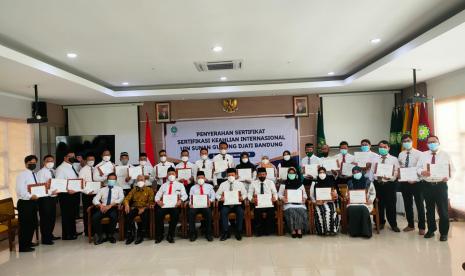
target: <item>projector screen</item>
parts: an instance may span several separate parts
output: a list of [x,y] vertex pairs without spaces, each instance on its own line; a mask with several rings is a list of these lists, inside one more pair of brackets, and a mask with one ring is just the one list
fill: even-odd
[[119,154],[124,151],[129,153],[131,163],[136,163],[138,159],[139,151],[138,113],[137,104],[120,104],[116,105],[99,105],[77,106],[71,106],[67,107],[68,111],[68,118],[69,136],[75,135],[79,136],[86,135],[115,135],[115,160],[119,160]]
[[394,91],[377,92],[358,94],[321,95],[323,104],[323,112],[326,141],[329,146],[338,146],[340,141],[346,140],[351,145],[359,145],[362,139],[367,138],[374,144],[384,139],[389,140],[391,113],[395,103],[395,98]]

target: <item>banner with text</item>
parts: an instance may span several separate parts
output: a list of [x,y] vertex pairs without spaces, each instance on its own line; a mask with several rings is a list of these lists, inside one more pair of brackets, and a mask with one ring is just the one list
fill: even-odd
[[229,146],[228,153],[233,155],[237,164],[241,152],[249,152],[251,162],[258,163],[263,155],[267,155],[270,159],[282,156],[282,151],[287,150],[292,152],[297,152],[298,146],[298,131],[294,118],[274,117],[269,117],[265,118],[254,118],[234,119],[191,121],[178,122],[167,125],[167,133],[165,138],[167,155],[171,158],[179,159],[182,148],[189,150],[192,162],[199,159],[199,152],[200,148],[204,147],[208,148],[210,157],[219,153],[218,146],[221,141],[227,142]]

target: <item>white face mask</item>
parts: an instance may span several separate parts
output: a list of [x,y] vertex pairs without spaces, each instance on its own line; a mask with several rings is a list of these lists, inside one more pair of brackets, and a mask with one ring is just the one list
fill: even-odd
[[320,179],[323,180],[325,179],[327,175],[324,173],[320,173],[319,176]]
[[96,161],[87,161],[87,165],[91,167],[93,167],[95,162]]
[[181,159],[183,162],[187,162],[189,159],[189,157],[187,156],[182,156]]
[[161,162],[166,162],[167,158],[166,156],[162,156],[159,158]]
[[137,183],[137,187],[141,188],[144,187],[145,183],[144,181],[138,181]]
[[223,155],[224,155],[228,152],[227,151],[226,149],[222,149],[221,151],[220,149],[220,153]]
[[232,182],[230,183],[234,182],[236,178],[234,177],[236,176],[228,176],[228,178],[227,178],[229,182]]
[[203,160],[207,160],[208,159],[208,155],[201,155],[201,159]]
[[289,161],[291,157],[290,155],[284,155],[283,159],[286,161]]
[[47,164],[45,165],[47,169],[52,169],[54,166],[54,162],[47,162],[49,163],[45,163]]
[[249,159],[247,158],[242,158],[242,162],[244,163],[248,163]]
[[203,185],[205,183],[205,179],[201,178],[200,177],[197,181],[197,182],[199,185]]
[[269,164],[269,159],[264,159],[263,158],[262,163],[266,165],[267,164]]
[[175,181],[176,177],[175,175],[169,175],[168,178],[169,181]]
[[148,162],[144,160],[140,160],[142,161],[139,161],[139,163],[141,166],[145,166],[147,163]]
[[102,157],[103,161],[107,162],[110,161],[111,157],[112,156],[104,156]]

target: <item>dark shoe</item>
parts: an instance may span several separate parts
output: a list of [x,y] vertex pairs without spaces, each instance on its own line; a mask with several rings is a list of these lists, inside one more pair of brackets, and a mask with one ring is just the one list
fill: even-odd
[[128,235],[128,236],[125,243],[127,245],[131,244],[134,240],[134,237],[132,235]]
[[29,248],[21,248],[20,247],[19,252],[31,252],[35,251],[35,249],[31,247],[27,247]]
[[391,228],[392,231],[397,233],[400,232],[400,229],[396,226],[392,227]]
[[55,243],[52,241],[42,241],[42,244],[45,245],[52,245]]
[[97,234],[94,238],[94,244],[97,245],[102,244],[104,241],[102,237],[101,236],[97,236]]
[[385,224],[380,224],[380,228],[379,226],[380,230],[383,230],[385,226]]
[[111,236],[107,238],[108,241],[113,244],[116,243],[116,239],[112,236]]
[[197,235],[195,234],[190,234],[190,241],[193,242],[197,239]]
[[413,227],[408,226],[404,228],[403,231],[404,232],[409,232],[415,230],[415,228]]
[[211,242],[212,240],[213,242],[213,237],[211,235],[207,235],[206,237],[207,241]]
[[174,243],[175,242],[173,236],[172,235],[168,235],[166,240],[170,243]]
[[60,237],[52,236],[52,241],[59,240],[62,238]]
[[224,241],[228,239],[228,237],[229,239],[228,234],[224,233],[221,235],[220,241]]
[[297,234],[294,234],[293,232],[292,237],[293,238],[297,238]]
[[155,241],[156,244],[161,243],[163,239],[163,236],[160,236],[156,238]]
[[136,245],[142,243],[144,239],[144,237],[141,233],[141,235],[138,235],[136,240],[135,243]]
[[77,235],[72,235],[74,236],[70,236],[68,240],[76,240],[77,239]]
[[447,241],[448,240],[448,236],[446,235],[440,235],[440,239],[438,240],[443,241]]
[[79,236],[83,234],[83,232],[78,232],[74,235],[77,236]]
[[236,233],[235,236],[236,240],[240,241],[241,239],[242,241],[242,234],[240,233]]
[[426,239],[434,237],[435,233],[434,235],[434,232],[427,232],[424,236],[424,238],[428,238]]
[[304,236],[302,234],[296,234],[299,239],[300,239]]
[[35,247],[39,245],[39,243],[32,243],[31,242],[30,247]]

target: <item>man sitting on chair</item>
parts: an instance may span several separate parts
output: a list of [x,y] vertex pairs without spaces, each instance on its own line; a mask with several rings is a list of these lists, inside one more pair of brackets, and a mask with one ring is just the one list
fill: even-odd
[[[195,226],[195,219],[197,214],[202,214],[205,220],[205,236],[208,241],[212,241],[212,213],[210,207],[212,202],[214,202],[216,196],[212,185],[204,183],[206,180],[204,171],[197,171],[197,184],[191,187],[189,195],[190,195],[191,200],[189,212],[189,231],[190,241],[196,241],[197,237]],[[204,208],[195,208],[193,204],[193,197],[200,195],[207,195],[207,203],[208,207]]]
[[[94,214],[92,218],[92,225],[95,230],[96,236],[94,239],[94,244],[97,245],[102,243],[107,240],[111,243],[115,243],[116,239],[114,238],[113,234],[115,230],[118,217],[118,204],[121,204],[124,198],[124,193],[122,188],[118,186],[115,186],[116,184],[117,177],[115,173],[110,173],[107,178],[107,185],[98,192],[94,198],[92,202],[98,209]],[[105,217],[109,218],[111,222],[107,225],[106,232],[106,240],[103,239],[102,235],[103,231],[101,221]]]

